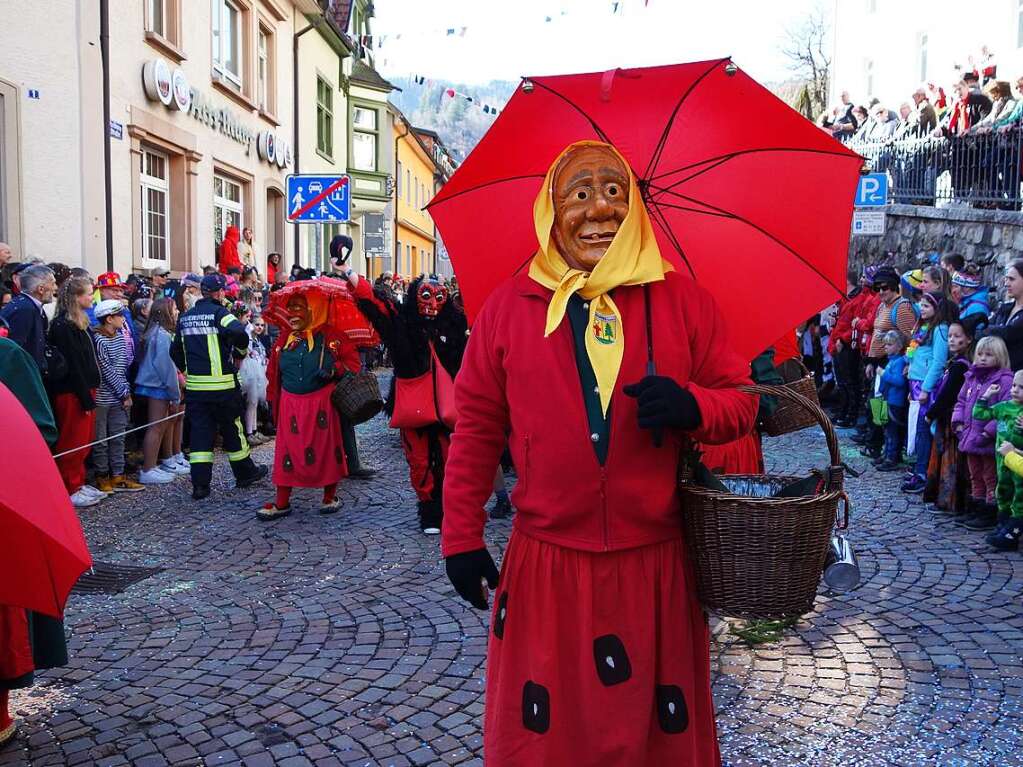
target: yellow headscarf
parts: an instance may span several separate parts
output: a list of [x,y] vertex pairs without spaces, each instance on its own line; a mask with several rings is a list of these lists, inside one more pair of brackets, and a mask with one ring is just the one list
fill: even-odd
[[329,303],[325,295],[317,290],[303,292],[302,297],[306,300],[311,319],[309,324],[304,330],[296,332],[292,331],[287,339],[286,347],[291,348],[293,344],[306,339],[308,350],[312,350],[314,346],[314,332],[327,322]]
[[[665,272],[674,270],[672,265],[662,259],[636,179],[629,165],[613,146],[598,141],[580,141],[569,146],[552,162],[534,205],[534,218],[539,248],[530,265],[529,276],[538,283],[554,291],[547,313],[545,338],[554,332],[564,319],[569,299],[574,292],[589,302],[589,330],[586,334],[586,351],[595,373],[600,395],[602,412],[606,415],[624,356],[624,333],[619,311],[608,292],[619,286],[643,284],[663,280]],[[572,150],[584,146],[608,147],[616,154],[629,174],[629,211],[606,252],[591,273],[571,269],[558,251],[551,233],[554,217],[553,186],[555,172],[563,157]]]

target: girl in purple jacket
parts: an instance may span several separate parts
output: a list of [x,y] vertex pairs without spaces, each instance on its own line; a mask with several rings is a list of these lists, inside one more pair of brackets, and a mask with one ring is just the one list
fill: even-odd
[[995,493],[997,480],[995,454],[996,421],[983,421],[972,418],[973,407],[990,385],[997,384],[1000,388],[991,404],[1007,399],[1011,387],[1013,374],[1009,366],[1009,355],[1004,341],[997,337],[986,337],[978,341],[974,357],[974,363],[967,372],[952,417],[952,428],[958,438],[959,450],[967,456],[971,488],[970,497],[967,503],[968,517],[961,523],[970,530],[981,530],[993,528],[997,515]]

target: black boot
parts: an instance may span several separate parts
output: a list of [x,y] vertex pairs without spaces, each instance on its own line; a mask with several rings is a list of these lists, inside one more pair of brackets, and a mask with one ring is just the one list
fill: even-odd
[[956,524],[961,526],[965,525],[965,522],[972,519],[977,515],[981,502],[977,499],[972,497],[968,497],[965,502],[961,514],[957,515]]
[[418,501],[418,509],[420,521],[420,528],[423,533],[429,535],[440,535],[443,513],[440,500]]
[[994,527],[997,516],[997,505],[984,502],[978,502],[977,514],[963,522],[963,526],[970,530],[987,530]]
[[513,512],[513,510],[509,499],[503,499],[497,498],[489,513],[490,519],[494,520],[508,518]]

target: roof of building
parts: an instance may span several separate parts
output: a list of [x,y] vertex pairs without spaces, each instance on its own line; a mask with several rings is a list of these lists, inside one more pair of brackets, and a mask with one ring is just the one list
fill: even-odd
[[375,89],[386,91],[401,90],[392,84],[384,78],[373,68],[360,59],[354,60],[351,78],[351,80]]

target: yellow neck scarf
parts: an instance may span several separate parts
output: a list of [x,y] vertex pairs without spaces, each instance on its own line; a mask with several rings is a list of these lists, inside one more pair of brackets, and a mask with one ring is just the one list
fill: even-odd
[[[602,412],[606,415],[623,360],[625,339],[619,311],[609,293],[615,287],[642,284],[664,280],[664,273],[674,268],[661,257],[648,214],[643,203],[636,179],[629,165],[612,146],[597,141],[581,141],[567,147],[551,165],[534,205],[534,218],[539,248],[530,265],[529,276],[539,284],[554,291],[547,313],[545,338],[554,332],[564,319],[569,299],[574,292],[589,302],[589,329],[585,338],[587,355],[594,370],[600,394]],[[629,171],[629,211],[608,249],[592,272],[570,269],[557,249],[551,231],[554,220],[553,183],[555,172],[562,158],[571,150],[583,146],[610,147]]]

